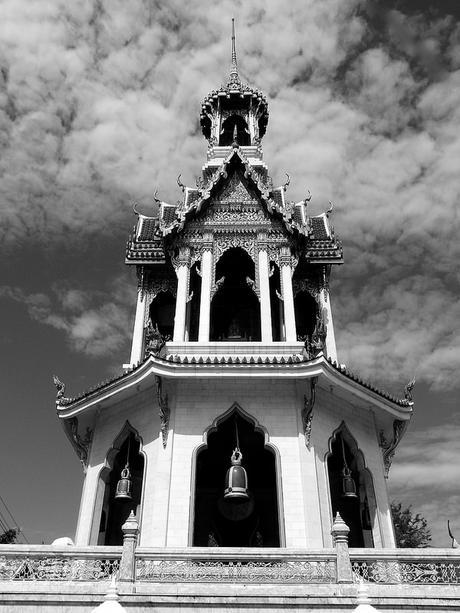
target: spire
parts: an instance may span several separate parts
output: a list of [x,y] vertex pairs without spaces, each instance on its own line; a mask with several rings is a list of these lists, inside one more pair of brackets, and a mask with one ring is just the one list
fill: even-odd
[[231,83],[240,84],[240,81],[238,73],[237,60],[236,52],[235,35],[235,27],[234,18],[232,18],[232,46],[231,61],[230,78],[229,82]]

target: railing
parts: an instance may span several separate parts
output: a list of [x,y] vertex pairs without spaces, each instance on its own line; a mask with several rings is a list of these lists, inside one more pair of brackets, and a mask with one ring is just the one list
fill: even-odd
[[460,556],[458,550],[436,550],[432,549],[404,550],[387,550],[361,551],[350,549],[350,555],[354,581],[362,581],[381,584],[419,584],[423,585],[442,584],[460,584]]
[[335,547],[331,549],[305,550],[278,548],[235,549],[229,548],[137,548],[139,528],[133,513],[122,527],[124,535],[123,547],[59,547],[36,545],[0,545],[0,583],[36,581],[61,582],[95,582],[108,579],[115,574],[120,582],[187,583],[280,584],[344,584],[362,581],[370,584],[389,585],[399,584],[418,585],[460,585],[460,549],[348,549],[348,528],[339,516],[335,519],[332,532]]
[[95,581],[107,579],[119,571],[122,549],[118,547],[88,547],[84,548],[68,547],[64,549],[48,546],[11,545],[7,547],[3,546],[0,549],[0,581]]
[[261,549],[242,552],[240,551],[194,548],[187,550],[168,551],[164,550],[137,550],[136,555],[135,581],[168,582],[257,583],[281,583],[285,584],[300,583],[336,583],[336,559],[334,550],[328,550],[302,553],[285,550]]

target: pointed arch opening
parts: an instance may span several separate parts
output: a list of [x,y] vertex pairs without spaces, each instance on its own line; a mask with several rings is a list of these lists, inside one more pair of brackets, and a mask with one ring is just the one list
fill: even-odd
[[234,142],[235,132],[236,134],[237,143],[241,146],[246,146],[250,145],[250,134],[247,123],[244,118],[236,114],[232,114],[223,121],[220,134],[219,145],[222,146],[230,146]]
[[[266,440],[266,435],[238,405],[234,405],[225,415],[218,419],[205,435],[205,444],[200,447],[195,454],[193,487],[192,546],[247,547],[279,547],[284,544],[281,530],[280,507],[279,459],[274,448]],[[236,444],[236,433],[238,433],[239,447],[243,455],[242,464],[247,474],[249,499],[236,501],[224,499],[225,482],[231,456]]]
[[186,341],[197,341],[198,339],[200,309],[201,287],[201,277],[198,271],[198,263],[194,263],[190,270],[190,278],[189,295],[187,304],[186,319]]
[[236,342],[247,341],[259,341],[261,337],[260,306],[258,298],[255,292],[255,265],[248,253],[239,247],[226,250],[216,264],[216,291],[211,304],[211,340]]
[[164,336],[169,336],[173,338],[175,309],[175,299],[171,292],[167,291],[160,291],[151,303],[149,312],[151,321],[154,329],[158,328],[159,332]]
[[318,306],[316,301],[312,295],[306,291],[299,291],[294,298],[294,303],[296,326],[297,336],[299,340],[304,340],[311,337],[315,329],[318,313]]
[[[133,510],[139,521],[142,498],[145,462],[141,439],[137,433],[127,421],[122,431],[116,439],[106,458],[106,465],[102,470],[99,478],[98,499],[96,503],[94,528],[97,526],[97,539],[90,539],[100,545],[122,545],[123,541],[122,526]],[[131,498],[120,499],[115,497],[117,484],[121,477],[121,473],[128,463],[131,483]]]
[[273,341],[280,341],[285,340],[284,321],[284,312],[283,303],[281,299],[281,283],[279,266],[274,262],[270,261],[269,280],[270,300],[272,323],[272,335]]
[[[350,530],[348,541],[350,547],[374,547],[374,535],[377,528],[377,511],[372,477],[370,471],[366,468],[363,453],[359,450],[355,440],[343,422],[329,441],[329,451],[327,455],[327,464],[332,512],[333,518],[338,511]],[[351,488],[344,483],[344,467],[348,468],[355,487],[355,496],[350,495]]]

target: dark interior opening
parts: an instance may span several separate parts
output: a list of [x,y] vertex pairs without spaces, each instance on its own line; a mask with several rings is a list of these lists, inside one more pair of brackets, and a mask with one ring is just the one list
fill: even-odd
[[250,135],[246,121],[239,115],[230,115],[222,124],[219,142],[219,146],[229,146],[233,144],[234,140],[235,126],[236,128],[237,143],[241,146],[246,146],[250,145]]
[[306,291],[299,291],[294,299],[294,304],[297,336],[299,340],[304,340],[306,336],[310,337],[313,333],[315,328],[318,309],[316,300]]
[[[235,410],[227,419],[219,424],[218,429],[209,435],[207,448],[201,450],[197,455],[196,468],[193,546],[249,547],[280,547],[275,456],[264,444],[264,436],[255,430],[253,425]],[[231,465],[230,458],[236,445],[235,420],[238,428],[239,447],[243,455],[242,465],[247,473],[250,500],[246,502],[226,501],[223,498],[227,470]]]
[[170,292],[160,292],[151,303],[150,308],[150,316],[153,327],[158,326],[159,332],[163,335],[173,337],[174,327],[175,305],[175,300]]
[[270,275],[269,280],[272,326],[272,335],[273,341],[280,341],[284,340],[284,331],[283,318],[284,320],[283,304],[279,297],[281,293],[280,274],[279,267],[274,263],[270,261]]
[[255,268],[254,263],[248,254],[241,248],[231,248],[222,255],[216,266],[216,284],[218,288],[213,298],[211,306],[211,340],[218,341],[259,341],[261,337],[260,310],[259,301],[253,289],[255,278]]
[[[98,545],[123,545],[123,536],[121,528],[132,510],[138,517],[138,511],[141,503],[144,467],[144,458],[139,452],[140,445],[132,432],[125,440],[115,458],[112,469],[108,474],[106,480],[99,532]],[[128,448],[129,450],[129,467],[132,483],[132,500],[115,499],[116,487],[128,459]]]
[[[370,532],[366,535],[371,537],[371,530],[370,525],[363,525],[363,520],[368,520],[369,516],[367,505],[367,499],[364,480],[359,469],[356,456],[352,452],[342,433],[338,433],[331,446],[332,451],[327,460],[332,508],[333,518],[338,511],[350,530],[348,541],[349,547],[374,547],[367,537],[365,544],[363,530]],[[346,463],[351,471],[351,475],[355,483],[357,498],[343,497],[343,478],[342,471],[344,467],[342,440],[345,453]]]
[[189,291],[191,297],[187,305],[187,322],[186,326],[188,333],[188,341],[197,341],[198,339],[201,291],[201,278],[197,271],[197,265],[195,262],[190,271],[190,280]]

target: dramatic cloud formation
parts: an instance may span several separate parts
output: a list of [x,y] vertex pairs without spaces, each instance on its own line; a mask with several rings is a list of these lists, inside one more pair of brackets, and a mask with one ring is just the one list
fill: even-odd
[[[123,243],[133,223],[131,201],[149,203],[156,188],[162,199],[174,202],[181,196],[175,177],[193,185],[207,154],[198,119],[201,99],[228,77],[231,16],[236,16],[240,74],[268,95],[271,120],[262,146],[275,184],[283,182],[286,170],[292,179],[287,197],[297,201],[312,190],[311,214],[324,211],[334,201],[333,221],[345,249],[345,267],[333,271],[331,295],[340,360],[362,375],[399,393],[412,375],[432,390],[458,391],[460,362],[459,299],[460,222],[459,218],[460,100],[460,10],[457,2],[429,0],[297,0],[190,2],[149,0],[42,1],[3,0],[0,27],[0,237],[8,255],[0,265],[1,271],[15,261],[15,277],[5,279],[0,295],[4,303],[24,304],[31,320],[63,332],[74,354],[112,362],[126,360],[134,308],[135,280],[122,280],[112,258],[102,255],[108,244],[121,262]],[[435,429],[429,436],[414,432],[398,452],[392,474],[398,492],[412,483],[413,502],[430,518],[438,512],[420,496],[428,483],[453,483],[458,423],[446,435]],[[459,502],[459,495],[443,490],[446,517]],[[420,446],[429,452],[420,464]],[[84,271],[79,256],[86,249]],[[439,477],[439,461],[446,481]]]
[[[454,16],[426,3],[415,10],[410,3],[398,3],[398,11],[389,3],[298,0],[287,7],[278,1],[235,4],[225,1],[203,8],[202,3],[154,2],[28,3],[4,2],[4,15],[0,29],[3,86],[0,101],[2,196],[5,209],[1,224],[3,241],[11,247],[26,238],[38,244],[83,239],[96,234],[120,237],[127,227],[130,200],[148,201],[158,186],[162,197],[174,201],[179,197],[175,181],[178,172],[192,185],[206,148],[198,127],[199,100],[226,77],[231,12],[237,15],[239,57],[242,76],[268,93],[272,116],[264,148],[275,182],[288,170],[293,178],[290,197],[300,199],[308,187],[313,193],[312,212],[323,210],[330,198],[336,203],[336,229],[345,242],[346,268],[335,275],[334,300],[341,359],[367,376],[391,383],[401,375],[425,377],[435,385],[453,384],[452,373],[460,367],[460,338],[455,332],[459,311],[456,301],[460,279],[452,266],[460,254],[457,213],[460,103],[460,28]],[[64,325],[75,347],[87,351],[86,342],[76,342],[72,326]]]

